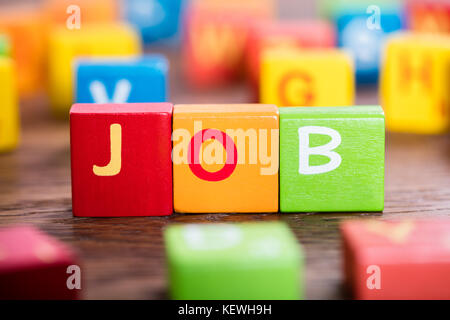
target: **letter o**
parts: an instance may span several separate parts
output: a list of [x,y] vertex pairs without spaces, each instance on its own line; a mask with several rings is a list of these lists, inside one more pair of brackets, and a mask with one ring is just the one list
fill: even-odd
[[[230,136],[223,132],[219,130],[213,129],[204,129],[204,130],[197,132],[192,138],[189,144],[188,149],[188,158],[189,166],[193,174],[199,178],[203,180],[210,181],[221,181],[229,177],[234,171],[236,167],[238,158],[236,145]],[[227,153],[227,160],[224,165],[223,168],[215,172],[210,172],[204,169],[200,163],[198,163],[198,158],[199,154],[203,140],[203,136],[206,131],[211,132],[218,136],[222,134],[222,140],[221,142]],[[233,155],[233,160],[230,164],[228,160],[230,156],[226,147],[226,145],[233,145],[234,154]],[[196,140],[200,140],[202,143],[198,144],[197,145],[193,142]]]

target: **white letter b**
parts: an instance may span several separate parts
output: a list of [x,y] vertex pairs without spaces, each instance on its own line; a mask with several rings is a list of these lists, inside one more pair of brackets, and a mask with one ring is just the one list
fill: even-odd
[[[299,139],[299,173],[307,175],[324,173],[332,171],[338,168],[341,163],[342,159],[340,155],[332,150],[338,147],[341,143],[341,135],[335,130],[330,128],[317,126],[306,126],[298,129]],[[310,134],[319,134],[331,136],[331,141],[325,145],[314,147],[309,147],[309,138]],[[322,165],[310,166],[309,159],[311,155],[320,155],[328,157],[331,160],[327,163]]]

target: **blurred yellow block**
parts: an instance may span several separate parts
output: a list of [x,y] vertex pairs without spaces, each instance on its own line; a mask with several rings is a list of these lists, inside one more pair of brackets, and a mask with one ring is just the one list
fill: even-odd
[[264,104],[274,104],[278,106],[345,106],[354,104],[354,91],[355,91],[353,62],[350,56],[340,50],[310,50],[288,49],[271,49],[263,52],[261,65],[260,88],[260,102]]
[[439,134],[448,130],[450,122],[450,67],[450,36],[446,35],[416,34],[404,33],[396,36],[387,43],[384,66],[382,72],[381,95],[382,104],[386,115],[387,128],[392,131],[426,134]]
[[0,32],[7,35],[11,43],[11,55],[16,62],[18,87],[20,94],[25,95],[33,94],[44,88],[43,84],[44,80],[46,46],[45,37],[45,28],[43,14],[42,10],[37,7],[21,6],[13,6],[0,9]]
[[0,152],[10,151],[17,146],[19,134],[19,116],[15,70],[13,59],[6,57],[0,57]]
[[133,28],[128,25],[116,23],[118,24],[85,24],[78,30],[70,30],[63,27],[55,27],[50,36],[49,47],[49,92],[51,105],[52,109],[56,115],[67,117],[69,109],[73,101],[74,92],[73,91],[74,78],[72,66],[75,59],[79,57],[106,56],[131,56],[140,54],[142,50],[139,36]]
[[48,18],[48,22],[62,25],[63,23],[65,26],[69,18],[75,11],[70,10],[77,6],[80,10],[81,22],[81,26],[85,23],[103,23],[112,22],[118,19],[119,14],[118,5],[118,0],[46,0],[44,6]]

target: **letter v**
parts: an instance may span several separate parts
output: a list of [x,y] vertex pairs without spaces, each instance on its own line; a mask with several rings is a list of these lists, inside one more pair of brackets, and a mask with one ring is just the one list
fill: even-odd
[[117,82],[113,96],[112,102],[110,101],[107,94],[106,89],[103,83],[99,81],[94,81],[90,83],[89,89],[95,103],[126,103],[129,97],[131,90],[131,84],[127,79],[122,79]]

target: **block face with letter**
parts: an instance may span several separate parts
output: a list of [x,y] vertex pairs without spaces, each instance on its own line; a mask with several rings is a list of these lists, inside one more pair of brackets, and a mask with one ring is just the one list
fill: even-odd
[[384,207],[384,174],[385,134],[384,115],[380,106],[358,106],[356,107],[314,107],[280,108],[280,212],[337,212],[382,211]]
[[390,39],[387,45],[385,62],[383,70],[381,89],[381,100],[386,113],[387,128],[392,131],[426,134],[438,134],[446,132],[450,127],[450,95],[448,91],[450,84],[450,75],[449,71],[450,61],[450,36],[445,35],[425,35],[405,33]]
[[57,115],[67,117],[69,110],[74,98],[74,85],[75,79],[73,71],[73,67],[74,59],[82,57],[102,57],[135,56],[141,53],[141,46],[139,37],[136,32],[128,25],[116,23],[118,24],[98,24],[86,25],[82,28],[78,30],[70,30],[63,27],[55,27],[50,35],[49,48],[49,89],[50,101],[53,112]]
[[133,103],[156,102],[167,102],[168,68],[168,62],[165,57],[158,55],[149,55],[141,58],[131,59],[126,58],[106,59],[82,59],[77,62],[76,67],[76,103]]
[[284,299],[303,299],[303,255],[302,250],[294,235],[285,224],[277,222],[259,222],[261,223],[181,225],[173,225],[165,230],[165,241],[168,264],[170,285],[170,292],[173,299],[187,300],[208,299],[214,300],[231,299],[235,300]]
[[[41,232],[32,226],[20,225],[0,229],[0,300],[13,300],[17,299],[24,300],[33,299],[45,300],[49,299],[70,300],[79,298],[83,289],[81,271],[76,254],[72,249],[59,241]],[[73,275],[73,280],[69,279]]]
[[408,18],[408,25],[411,30],[417,32],[426,32],[433,33],[431,32],[450,33],[450,0],[406,0],[406,14]]
[[263,53],[260,82],[260,102],[273,104],[284,107],[293,106],[342,106],[353,105],[354,99],[354,86],[353,63],[350,57],[342,51],[329,49],[318,50],[273,49]]
[[0,57],[0,152],[11,151],[17,146],[19,138],[20,123],[19,118],[19,112],[18,95],[16,83],[16,70],[14,66],[14,63],[11,58],[5,57]]
[[278,109],[274,105],[178,105],[174,106],[173,129],[174,207],[176,212],[194,213],[259,212],[278,212],[278,182],[279,126]]
[[147,103],[143,104],[76,104],[71,108],[70,117],[71,146],[72,190],[73,216],[110,216],[161,216],[173,214],[172,193],[171,131],[172,127],[172,105],[168,103]]
[[354,298],[362,300],[420,300],[424,299],[435,300],[450,300],[450,240],[450,223],[447,219],[425,220],[410,220],[402,219],[394,221],[369,220],[344,222],[341,226],[344,254],[344,272],[348,286],[352,290]]

